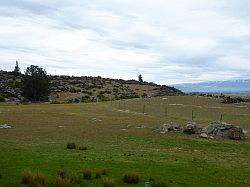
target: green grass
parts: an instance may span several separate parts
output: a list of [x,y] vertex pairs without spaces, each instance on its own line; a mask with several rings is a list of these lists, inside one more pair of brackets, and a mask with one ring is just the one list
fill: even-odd
[[[207,140],[194,136],[185,135],[181,133],[175,133],[159,134],[155,129],[160,125],[169,121],[185,124],[191,117],[191,110],[195,112],[195,120],[202,125],[219,119],[220,113],[224,114],[225,121],[239,125],[249,131],[250,113],[249,104],[235,105],[223,105],[217,100],[202,97],[180,96],[182,97],[154,98],[147,100],[141,100],[137,99],[122,101],[113,102],[100,103],[57,105],[43,104],[21,105],[16,106],[0,105],[0,123],[5,123],[13,125],[13,129],[0,129],[0,174],[2,178],[0,182],[4,183],[19,184],[21,180],[21,171],[28,170],[43,173],[46,177],[47,186],[54,186],[55,178],[59,170],[66,170],[68,174],[74,175],[83,183],[82,170],[87,169],[99,170],[106,167],[108,173],[100,179],[95,179],[94,175],[90,181],[84,181],[94,186],[102,186],[102,178],[114,178],[116,186],[142,186],[151,177],[158,181],[163,181],[172,186],[250,186],[250,140],[237,141],[217,139]],[[136,185],[128,185],[123,183],[123,173],[134,172],[140,175],[140,183]],[[66,149],[66,145],[72,141],[78,146],[85,146],[89,149],[84,151]],[[144,102],[146,105],[146,114],[142,114]],[[148,128],[135,128],[143,124]],[[165,105],[168,109],[168,115],[165,114]]]

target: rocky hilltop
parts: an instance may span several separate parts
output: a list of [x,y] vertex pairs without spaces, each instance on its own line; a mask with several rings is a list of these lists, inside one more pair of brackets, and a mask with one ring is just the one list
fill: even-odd
[[[145,82],[141,82],[134,80],[130,80],[114,79],[98,77],[90,77],[84,76],[80,77],[70,76],[57,76],[49,75],[50,80],[51,84],[51,93],[50,98],[51,102],[58,103],[85,102],[103,101],[107,100],[135,98],[142,97],[146,98],[147,97],[165,96],[174,95],[179,95],[183,94],[181,91],[173,87],[169,87],[164,85],[159,85],[152,83]],[[12,101],[19,102],[24,99],[22,95],[22,84],[23,76],[22,74],[17,76],[12,73],[13,72],[0,71],[0,101]]]

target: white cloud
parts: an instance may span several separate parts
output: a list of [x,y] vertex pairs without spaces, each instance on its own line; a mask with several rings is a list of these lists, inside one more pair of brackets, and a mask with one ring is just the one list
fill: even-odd
[[31,64],[35,64],[44,67],[49,73],[100,76],[129,79],[137,78],[138,74],[143,74],[145,80],[165,84],[185,82],[197,82],[211,80],[242,78],[250,78],[250,60],[250,44],[250,7],[245,0],[236,3],[232,0],[206,0],[202,1],[198,0],[139,0],[135,1],[129,0],[124,1],[106,0],[100,1],[94,0],[90,1],[82,0],[57,0],[53,1],[45,0],[14,0],[10,1],[0,0],[0,68],[11,70],[16,58],[19,60],[22,68]]

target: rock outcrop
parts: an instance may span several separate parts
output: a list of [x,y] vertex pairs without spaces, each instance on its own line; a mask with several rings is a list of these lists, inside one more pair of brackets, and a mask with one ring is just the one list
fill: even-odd
[[243,129],[239,127],[234,125],[221,122],[212,122],[212,123],[207,126],[208,127],[203,128],[201,132],[208,135],[213,136],[215,136],[229,139],[236,140],[241,140],[245,139],[245,134],[243,133]]

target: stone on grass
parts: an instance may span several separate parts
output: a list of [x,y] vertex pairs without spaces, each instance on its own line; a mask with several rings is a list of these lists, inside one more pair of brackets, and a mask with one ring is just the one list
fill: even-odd
[[205,133],[201,133],[200,136],[202,138],[207,139],[208,137],[209,136]]
[[1,126],[0,124],[0,129],[7,129],[12,128],[12,126],[7,124],[2,124]]
[[196,123],[194,122],[189,122],[184,129],[184,131],[183,132],[187,134],[195,134],[199,132],[199,129]]
[[161,125],[159,129],[161,133],[163,133],[173,131],[181,131],[182,129],[182,127],[181,126],[177,124],[171,124],[173,123],[169,124],[163,124],[162,127]]

